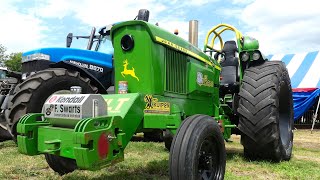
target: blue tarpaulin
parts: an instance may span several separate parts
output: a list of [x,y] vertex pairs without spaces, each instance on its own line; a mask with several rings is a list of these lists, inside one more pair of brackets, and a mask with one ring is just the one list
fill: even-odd
[[294,110],[294,120],[296,120],[300,118],[315,102],[320,94],[320,89],[315,89],[314,91],[302,92],[304,91],[293,92]]

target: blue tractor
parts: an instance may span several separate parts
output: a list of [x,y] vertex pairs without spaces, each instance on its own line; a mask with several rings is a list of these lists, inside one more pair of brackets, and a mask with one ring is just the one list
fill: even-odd
[[[11,135],[16,136],[16,126],[17,122],[22,115],[32,112],[40,112],[44,103],[49,96],[54,93],[65,93],[70,90],[71,86],[80,86],[82,89],[82,93],[90,94],[95,93],[105,94],[109,88],[113,86],[113,58],[112,53],[106,53],[106,51],[112,51],[112,46],[109,38],[111,26],[105,26],[96,33],[95,27],[92,30],[90,36],[75,36],[71,33],[68,34],[66,42],[68,48],[43,48],[30,51],[24,53],[22,59],[22,72],[21,79],[22,83],[16,85],[7,96],[5,101],[3,109],[6,122],[1,121],[2,127],[6,126]],[[70,48],[73,37],[80,38],[88,38],[87,50]]]

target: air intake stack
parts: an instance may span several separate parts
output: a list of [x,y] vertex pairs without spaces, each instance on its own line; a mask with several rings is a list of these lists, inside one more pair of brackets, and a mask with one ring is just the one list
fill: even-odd
[[189,42],[195,46],[198,47],[198,21],[196,20],[190,20],[189,23]]

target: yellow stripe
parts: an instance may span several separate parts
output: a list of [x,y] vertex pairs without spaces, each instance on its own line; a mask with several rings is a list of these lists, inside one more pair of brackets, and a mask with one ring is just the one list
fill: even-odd
[[[169,41],[164,39],[157,36],[155,36],[156,41],[162,44],[164,44],[169,46],[177,50],[187,54],[197,59],[206,63],[211,66],[213,66],[213,63],[207,60],[195,53],[189,50],[175,44]],[[221,71],[221,69],[218,65],[214,65],[214,66],[217,70]]]
[[216,65],[213,66],[218,70],[221,71],[221,67],[220,67]]

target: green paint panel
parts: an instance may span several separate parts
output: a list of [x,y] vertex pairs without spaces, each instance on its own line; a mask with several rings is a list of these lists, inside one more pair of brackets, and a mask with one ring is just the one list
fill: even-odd
[[181,118],[180,113],[176,114],[145,114],[144,117],[143,124],[143,128],[160,129],[178,129],[181,123]]
[[215,71],[211,68],[206,67],[195,63],[190,63],[189,70],[189,75],[188,88],[190,93],[199,93],[204,92],[206,96],[212,96],[214,90],[219,90],[216,88],[214,88],[214,83]]
[[248,36],[244,36],[243,38],[244,38],[243,42],[243,46],[242,50],[245,51],[249,51],[258,50],[259,48],[259,44],[258,40],[257,40],[253,38]]

